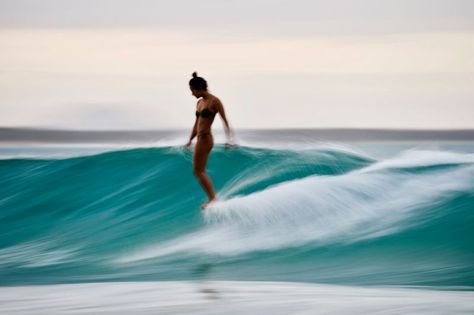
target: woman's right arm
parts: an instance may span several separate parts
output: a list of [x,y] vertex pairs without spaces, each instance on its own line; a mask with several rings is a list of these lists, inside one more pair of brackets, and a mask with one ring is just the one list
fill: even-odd
[[197,116],[192,130],[191,133],[189,140],[186,144],[185,147],[188,148],[191,144],[194,137],[196,136],[197,132],[197,126],[198,118]]

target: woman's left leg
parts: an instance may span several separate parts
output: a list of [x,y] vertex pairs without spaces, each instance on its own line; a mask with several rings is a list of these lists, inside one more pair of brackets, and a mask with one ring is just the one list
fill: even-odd
[[215,199],[215,193],[212,182],[210,178],[206,173],[205,169],[207,162],[209,154],[213,146],[212,136],[205,136],[197,141],[194,152],[193,158],[193,162],[194,174],[198,179],[205,191],[208,196],[209,202]]

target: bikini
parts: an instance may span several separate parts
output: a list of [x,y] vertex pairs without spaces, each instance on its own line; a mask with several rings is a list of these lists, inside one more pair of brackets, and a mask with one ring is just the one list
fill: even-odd
[[214,117],[216,113],[211,112],[209,109],[206,108],[201,111],[202,112],[196,111],[196,117],[209,118]]
[[[205,108],[200,112],[196,110],[196,117],[207,118],[212,118],[217,114],[213,112],[212,112],[207,108]],[[209,132],[202,132],[197,135],[198,139],[201,137],[209,135],[210,136],[212,136],[213,135]]]

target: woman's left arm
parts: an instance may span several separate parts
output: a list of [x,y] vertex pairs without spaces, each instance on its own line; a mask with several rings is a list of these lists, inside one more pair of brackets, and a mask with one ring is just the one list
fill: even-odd
[[218,98],[216,101],[216,104],[217,110],[221,117],[224,125],[224,129],[228,140],[228,143],[233,144],[233,133],[229,125],[225,112],[224,107],[222,103]]

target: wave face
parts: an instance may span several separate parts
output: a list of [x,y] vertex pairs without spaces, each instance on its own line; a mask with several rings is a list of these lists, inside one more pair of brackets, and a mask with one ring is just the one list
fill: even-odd
[[218,192],[219,200],[203,213],[198,208],[206,197],[192,173],[192,154],[178,147],[140,148],[60,159],[7,158],[0,161],[0,279],[3,284],[54,283],[107,281],[174,280],[189,279],[299,281],[340,284],[415,285],[472,287],[474,283],[474,154],[445,151],[408,149],[388,158],[378,160],[354,151],[334,148],[278,149],[242,147],[228,151],[218,144],[209,158],[208,171]]

